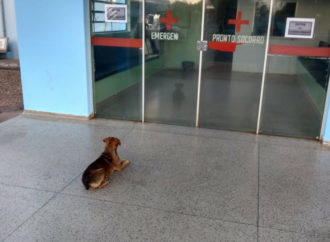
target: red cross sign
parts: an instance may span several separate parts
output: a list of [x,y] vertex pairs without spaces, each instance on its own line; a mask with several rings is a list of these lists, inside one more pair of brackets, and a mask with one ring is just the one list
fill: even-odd
[[228,20],[228,24],[231,24],[236,25],[236,29],[235,27],[236,32],[240,32],[241,30],[241,25],[247,25],[249,24],[249,20],[242,20],[242,13],[243,12],[239,11],[238,10],[237,19],[230,19]]
[[171,27],[172,23],[178,23],[178,18],[172,18],[172,12],[173,11],[169,10],[167,12],[167,17],[165,18],[160,18],[160,22],[165,23],[166,23],[166,30],[169,31],[171,30]]

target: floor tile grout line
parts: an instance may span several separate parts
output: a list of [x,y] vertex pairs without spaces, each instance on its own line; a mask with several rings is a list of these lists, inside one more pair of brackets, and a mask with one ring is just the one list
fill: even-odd
[[[228,223],[243,225],[256,227],[257,231],[257,242],[259,239],[259,228],[270,229],[285,232],[315,237],[326,235],[324,234],[313,234],[303,233],[295,231],[276,228],[264,226],[260,226],[259,221],[259,208],[258,210],[257,225],[253,224],[235,221],[226,220],[212,217],[203,216],[192,214],[180,212],[158,208],[145,206],[134,204],[126,204],[121,202],[117,202],[103,199],[97,199],[86,196],[66,193],[62,192],[75,181],[82,173],[82,172],[76,176],[66,185],[58,192],[52,191],[42,190],[34,188],[11,185],[0,183],[0,184],[28,189],[44,192],[54,193],[39,209],[38,209],[7,236],[3,241],[7,240],[11,235],[12,235],[40,210],[47,205],[50,201],[54,199],[59,195],[65,195],[73,197],[78,197],[86,199],[110,203],[123,205],[125,206],[136,207],[161,211],[168,213],[188,216],[207,219]],[[258,151],[258,166],[259,166],[260,162],[259,157],[259,149]],[[258,209],[259,207],[259,195],[258,196]],[[259,186],[259,179],[258,180],[258,188]],[[259,194],[259,188],[257,193]],[[260,168],[258,167],[258,172]],[[258,173],[259,178],[259,172]]]
[[[51,116],[46,115],[44,120],[42,115],[34,117],[33,114],[30,118],[30,114],[26,114],[24,115],[20,115],[12,119],[26,118],[25,119],[41,121],[50,122],[55,122],[74,123],[86,125],[99,126],[107,126],[103,124],[99,124],[95,122],[91,123],[90,120],[81,120],[73,118],[68,118],[62,117],[58,119]],[[152,125],[167,126],[172,127],[170,126],[181,128],[179,127],[195,129],[197,128],[187,126],[172,125],[157,123],[146,123],[142,124],[141,122],[126,120],[105,119],[101,118],[97,118],[93,120],[101,120],[105,122],[113,123],[114,127],[110,128],[116,128],[116,123],[122,122],[128,125],[130,129],[134,129],[139,131],[138,125],[143,126],[141,125],[146,125],[150,124]],[[307,140],[303,138],[296,138],[292,137],[280,136],[265,135],[261,134],[260,136],[280,138],[296,140],[297,142],[302,141],[309,141],[313,143],[313,144],[318,143],[316,140],[310,139],[312,140]],[[202,129],[212,131],[223,131],[231,133],[242,134],[248,135],[257,138],[255,134],[247,132],[226,130],[216,129],[198,128],[200,130]],[[212,137],[218,139],[238,141],[244,142],[252,142],[251,140],[236,139],[230,138],[216,137]],[[318,147],[313,147],[313,148],[297,145],[293,145],[298,148],[315,149],[322,149],[323,147],[320,143]],[[283,145],[275,143],[264,141],[259,141],[258,139],[252,141],[253,142],[261,143],[266,144],[270,144],[283,146]],[[166,131],[154,130],[147,130],[143,129],[143,131],[149,131],[161,133],[167,133]],[[200,136],[195,134],[182,134],[180,135],[193,136]],[[124,129],[128,127],[120,127]],[[172,133],[175,134],[177,133]],[[179,135],[181,134],[176,134]]]
[[260,210],[260,152],[261,146],[258,142],[257,149],[257,182],[257,242],[259,242],[259,230],[260,222],[259,224]]
[[[136,131],[140,131],[145,132],[163,134],[169,134],[177,136],[195,137],[208,138],[216,139],[224,141],[235,141],[247,143],[255,143],[258,141],[252,140],[247,140],[231,138],[223,137],[219,137],[211,136],[196,134],[180,133],[163,131],[159,130],[151,130],[139,129],[135,128]],[[224,131],[222,130],[213,130],[216,131]],[[194,127],[190,127],[188,128],[192,128]]]
[[[242,222],[225,220],[217,218],[210,217],[180,212],[152,207],[144,206],[133,204],[127,204],[120,202],[111,201],[103,199],[98,199],[87,197],[87,196],[64,193],[62,192],[77,179],[82,173],[78,175],[68,184],[62,189],[58,192],[52,192],[53,194],[45,203],[30,216],[25,220],[10,233],[3,241],[4,242],[10,237],[29,220],[37,213],[47,205],[50,201],[55,199],[58,195],[64,195],[74,197],[78,197],[90,200],[99,201],[109,203],[117,204],[125,206],[142,208],[147,209],[156,210],[168,213],[187,216],[199,218],[208,219],[221,222],[242,225],[251,226],[256,227],[256,228],[258,232],[258,228],[270,229],[279,231],[283,232],[287,232],[301,235],[308,236],[316,237],[318,235],[312,235],[295,231],[293,231],[281,229],[269,227],[252,224]],[[257,241],[259,241],[259,235],[257,231]],[[321,234],[317,234],[321,236],[323,235]]]
[[278,231],[282,232],[291,233],[299,235],[301,235],[309,237],[315,237],[327,235],[330,235],[330,233],[322,234],[313,234],[301,232],[294,231],[292,230],[288,230],[282,229],[271,227],[263,226],[259,226],[259,228],[265,229],[269,229]]
[[[278,143],[274,143],[265,141],[261,141],[256,138],[258,137],[252,133],[250,135],[255,137],[256,139],[254,140],[247,140],[236,138],[221,137],[213,136],[211,137],[206,135],[194,134],[181,133],[169,132],[158,130],[154,130],[148,129],[150,130],[144,130],[136,128],[134,129],[137,131],[142,131],[152,133],[169,134],[181,136],[191,137],[195,137],[208,138],[217,139],[223,141],[235,141],[245,143],[257,144],[266,145],[270,145],[282,147],[288,147],[286,146]],[[324,148],[321,144],[317,147],[310,147],[298,145],[293,144],[294,147],[298,149],[317,150],[321,150]],[[232,132],[236,133],[241,133],[238,131],[233,131]],[[225,131],[227,130],[214,130],[217,131]],[[297,142],[299,142],[300,138],[297,138]],[[289,137],[282,137],[285,138],[291,138]],[[312,143],[313,146],[316,143]],[[194,128],[192,127],[187,127],[190,128]],[[211,130],[213,129],[208,129]],[[245,132],[240,132],[243,133]]]
[[38,212],[43,208],[52,200],[58,195],[58,193],[54,193],[44,204],[33,213],[19,225],[11,232],[10,231],[9,235],[4,238],[3,242],[4,242],[10,237],[17,231],[28,221]]
[[89,200],[97,201],[115,204],[117,205],[121,205],[129,207],[134,207],[146,209],[155,210],[164,212],[172,214],[183,215],[187,216],[200,218],[227,223],[237,224],[241,225],[252,226],[256,227],[256,224],[245,223],[243,222],[226,220],[218,218],[211,217],[198,215],[180,212],[178,211],[170,210],[159,208],[135,204],[131,204],[120,202],[113,201],[109,200],[92,198],[87,196],[81,195],[73,194],[62,192],[58,195],[72,196],[70,197],[77,197]]
[[[277,143],[273,143],[265,141],[261,141],[257,139],[255,140],[248,140],[231,138],[221,137],[212,137],[202,136],[194,134],[187,134],[183,133],[183,134],[172,133],[170,134],[192,137],[192,136],[197,137],[212,138],[221,140],[226,141],[230,140],[231,141],[235,141],[249,143],[254,143],[254,144],[258,143],[266,145],[272,145],[284,147],[287,147]],[[32,118],[24,116],[22,117],[25,118],[39,121],[54,122],[76,123],[79,124],[97,126],[106,126],[106,125],[94,123],[88,123],[88,120],[83,120],[80,122],[78,122],[82,120],[71,119],[68,119],[58,120],[50,118],[45,120],[40,118]],[[139,129],[137,125],[141,125],[143,124],[137,122],[124,120],[113,120],[109,119],[109,122],[113,121],[117,122],[121,122],[121,121],[129,123],[132,123],[129,128],[130,130],[125,136],[129,135],[133,130],[140,131],[152,132],[161,133],[168,133],[165,131],[155,130],[151,130]],[[294,145],[294,147],[304,149],[315,150],[319,150],[324,148],[321,144],[319,147],[311,147],[296,145]],[[216,131],[221,131],[232,132],[240,134],[245,134],[253,136],[256,138],[257,136],[252,133],[246,133],[238,131],[218,130],[214,130]],[[183,127],[186,128],[190,128],[195,129],[194,127]],[[305,140],[303,139],[297,138],[297,141],[301,140]],[[180,126],[173,125],[171,126],[178,127],[182,127]],[[166,124],[159,124],[157,125],[162,125],[166,126]],[[125,129],[128,127],[122,127],[121,128]],[[276,136],[269,136],[272,137],[278,137]],[[206,129],[208,130],[212,130],[214,129]],[[117,124],[113,124],[114,126]],[[110,128],[114,128],[116,127],[112,127]],[[310,141],[313,142],[313,140]],[[104,120],[106,119],[101,119]],[[155,123],[150,123],[153,124]]]
[[[124,135],[125,139],[133,130],[140,131],[150,132],[157,133],[162,133],[167,134],[169,133],[165,131],[155,130],[150,130],[152,129],[147,130],[143,129],[139,129],[138,125],[142,125],[143,124],[137,122],[131,121],[127,121],[128,123],[132,122],[130,129],[127,134]],[[221,139],[219,140],[227,141],[225,140],[244,142],[251,143],[251,141],[238,139],[225,138],[221,137],[213,137],[201,136],[201,137],[208,138]],[[49,119],[45,120],[36,118],[31,118],[34,120],[47,121],[51,121],[49,122],[55,121],[69,123],[74,123],[75,119],[70,119],[66,120],[66,119],[61,120]],[[76,123],[85,125],[102,126],[106,126],[102,124],[93,123],[89,124],[90,123],[84,123],[87,121],[83,120],[83,122],[79,122],[81,120],[77,120],[79,121]],[[184,133],[180,134],[174,133],[170,133],[174,135],[179,135],[191,137],[200,137],[200,136],[201,135],[192,134],[188,134]],[[165,124],[159,124],[157,125],[164,126],[168,126]],[[195,129],[194,127],[183,127],[186,128],[190,128]],[[120,120],[119,120],[115,120],[113,121],[120,122]],[[179,127],[181,126],[177,126],[173,125],[173,127]],[[109,123],[113,120],[109,119]],[[247,134],[253,136],[252,132],[251,134]],[[124,129],[128,127],[123,127],[123,129]],[[25,118],[30,118],[28,117],[27,117]],[[123,121],[126,122],[126,120]],[[252,142],[257,142],[255,141],[254,141]]]
[[74,178],[67,184],[61,189],[60,190],[56,192],[56,194],[60,194],[62,192],[69,186],[79,177],[81,176],[83,172],[80,172],[78,175],[74,176]]
[[3,240],[4,242],[18,230],[27,222],[36,214],[43,208],[48,204],[49,204],[49,202],[57,197],[63,191],[69,186],[80,176],[81,176],[82,172],[81,172],[76,176],[67,184],[61,189],[60,190],[56,192],[52,192],[53,194],[45,203],[32,214],[19,225]]
[[53,193],[54,193],[54,194],[59,192],[56,191],[48,190],[39,188],[31,187],[24,186],[13,184],[9,184],[1,182],[0,181],[0,185],[12,187],[25,189],[37,191],[44,192]]
[[[134,121],[124,120],[105,119],[101,119],[99,118],[93,120],[101,120],[111,125],[109,126],[105,125],[107,124],[92,122],[89,120],[83,120],[72,118],[61,118],[57,119],[50,116],[44,116],[47,118],[39,117],[32,117],[24,115],[23,116],[18,118],[31,120],[35,121],[48,122],[58,122],[68,124],[74,124],[86,126],[92,126],[108,128],[130,129],[134,126],[135,122]],[[119,124],[120,122],[126,126],[116,127],[118,122]],[[14,117],[17,118],[19,117]]]
[[[266,145],[264,144],[258,144],[258,157],[257,176],[257,185],[258,183],[257,190],[257,212],[257,242],[259,241],[259,230],[260,228],[271,229],[283,232],[293,233],[302,235],[306,236],[310,236],[310,234],[298,232],[296,231],[287,230],[275,228],[264,226],[260,226],[260,159],[260,153],[262,146]],[[319,235],[321,235],[320,233]],[[315,235],[314,236],[315,238]]]
[[[326,148],[320,144],[320,146],[318,147],[311,147],[296,145],[291,146],[296,149],[302,150],[306,150],[311,151],[311,150],[316,151],[320,151],[327,150],[327,148]],[[258,145],[259,144],[266,147],[267,146],[274,146],[284,148],[288,148],[288,145],[281,144],[277,143],[273,143],[269,142],[258,141]]]
[[[205,219],[227,223],[242,225],[251,226],[255,227],[258,231],[258,227],[260,228],[269,229],[275,230],[283,232],[293,233],[306,236],[311,236],[310,234],[295,231],[275,228],[265,226],[257,226],[256,224],[240,222],[238,221],[225,220],[223,219],[205,216],[180,212],[176,211],[153,207],[140,205],[136,204],[131,204],[120,202],[113,201],[109,200],[92,198],[87,196],[73,194],[62,192],[58,195],[63,195],[67,196],[83,198],[84,199],[103,202],[126,206],[131,207],[136,207],[146,209],[155,210],[164,212],[172,214],[182,215],[187,216]],[[325,235],[323,234],[318,234],[316,235],[312,235],[313,238],[314,237],[318,235]]]
[[[69,186],[79,177],[81,176],[83,172],[80,172],[78,175],[74,176],[75,177],[71,180],[58,191],[52,191],[35,188],[31,187],[27,187],[18,185],[13,185],[7,184],[0,182],[1,185],[15,187],[19,188],[32,190],[36,191],[52,193],[52,196],[39,208],[26,219],[20,224],[11,232],[10,232],[8,236],[5,237],[3,241],[5,241],[11,236],[38,212],[39,211],[43,208],[52,200],[56,198],[59,194],[63,194],[62,192]],[[134,127],[131,127],[129,131],[125,135],[122,139],[124,139],[133,131]]]
[[[283,145],[277,143],[273,143],[265,141],[259,141],[261,140],[257,137],[264,137],[284,139],[289,139],[289,142],[302,142],[300,141],[306,142],[310,142],[312,146],[313,145],[318,145],[318,147],[310,147],[302,146],[297,144],[293,144],[293,146],[298,148],[315,149],[319,149],[323,147],[317,140],[311,139],[298,138],[287,136],[277,136],[267,135],[263,134],[255,135],[255,133],[236,130],[215,129],[203,128],[198,128],[187,126],[170,125],[164,124],[159,123],[159,124],[155,123],[158,125],[163,126],[171,126],[175,127],[180,128],[180,127],[189,129],[198,130],[202,131],[203,130],[218,132],[225,132],[228,134],[233,134],[241,135],[250,136],[250,138],[254,138],[254,140],[246,140],[238,138],[218,137],[207,137],[203,135],[197,134],[190,134],[184,133],[180,134],[176,133],[170,133],[175,135],[192,136],[199,136],[209,138],[215,138],[223,140],[228,140],[244,142],[252,142],[256,143],[267,144],[283,146]],[[141,130],[148,132],[167,133],[166,131],[149,129],[148,130],[142,129]],[[144,125],[148,125],[148,123],[146,124],[142,124]],[[152,124],[156,124],[154,123],[149,123]]]

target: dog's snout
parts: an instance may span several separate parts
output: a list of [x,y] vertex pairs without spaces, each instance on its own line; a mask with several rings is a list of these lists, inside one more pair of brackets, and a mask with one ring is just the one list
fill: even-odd
[[104,142],[108,144],[119,145],[121,145],[121,142],[118,138],[114,137],[108,137],[102,140],[104,141]]

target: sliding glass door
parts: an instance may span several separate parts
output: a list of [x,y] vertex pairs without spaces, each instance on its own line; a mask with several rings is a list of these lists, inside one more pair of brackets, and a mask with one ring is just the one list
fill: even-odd
[[202,1],[198,0],[187,1],[173,0],[145,0],[145,44],[145,121],[150,122],[155,122],[193,126],[195,125],[196,111],[199,56],[199,52],[196,48],[196,42],[200,39],[201,31],[202,5]]
[[320,135],[324,109],[328,86],[330,66],[330,17],[329,13],[330,5],[330,1],[302,0],[292,1],[274,0],[274,8],[271,28],[265,84],[260,132],[267,134],[299,137],[314,138],[318,139]]
[[205,13],[204,38],[208,44],[208,50],[203,53],[200,108],[199,126],[203,127],[212,128],[256,132],[259,102],[265,53],[269,11],[269,5],[267,1],[243,0],[228,0],[218,1],[206,0]]

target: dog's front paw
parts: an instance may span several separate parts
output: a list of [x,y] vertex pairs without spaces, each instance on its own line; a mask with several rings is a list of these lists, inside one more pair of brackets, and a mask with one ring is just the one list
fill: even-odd
[[129,166],[130,161],[128,160],[123,160],[121,163],[121,165],[122,169],[126,167],[128,164]]

